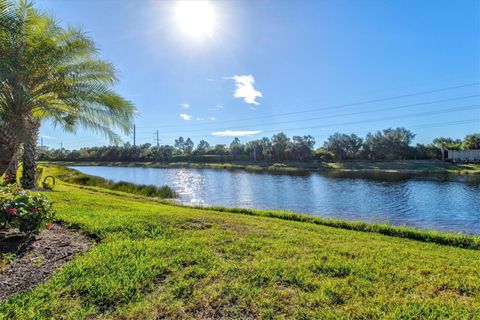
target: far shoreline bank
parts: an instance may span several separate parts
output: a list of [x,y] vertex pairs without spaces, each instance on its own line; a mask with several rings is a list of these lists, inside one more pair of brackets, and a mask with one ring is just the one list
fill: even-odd
[[362,173],[372,173],[422,175],[436,174],[459,175],[480,175],[480,164],[460,164],[437,161],[428,161],[406,160],[405,161],[373,162],[360,161],[342,162],[323,162],[301,163],[253,163],[249,162],[217,163],[177,162],[164,163],[160,162],[124,162],[102,161],[39,161],[42,163],[49,163],[64,166],[95,166],[118,167],[171,168],[211,169],[238,170],[253,172],[287,173],[298,174],[313,172]]

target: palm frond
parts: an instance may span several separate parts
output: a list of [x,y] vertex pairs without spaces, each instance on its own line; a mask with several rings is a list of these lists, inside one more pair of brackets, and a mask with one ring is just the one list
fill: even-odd
[[120,136],[113,131],[119,129],[126,134],[131,129],[135,112],[134,104],[114,92],[113,85],[117,82],[116,71],[112,64],[99,58],[99,52],[94,43],[82,30],[70,27],[65,29],[52,17],[36,10],[29,1],[21,0],[15,3],[7,0],[0,0],[0,73],[0,115],[31,115],[40,120],[48,119],[65,130],[73,133],[80,127],[105,135],[113,142],[118,142]]

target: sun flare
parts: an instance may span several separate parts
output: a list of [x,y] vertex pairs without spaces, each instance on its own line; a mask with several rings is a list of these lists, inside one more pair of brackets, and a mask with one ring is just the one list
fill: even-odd
[[202,38],[206,36],[211,37],[214,31],[216,22],[216,15],[215,10],[211,2],[202,0],[183,0],[177,2],[175,10],[175,17],[178,24],[182,31],[194,38]]

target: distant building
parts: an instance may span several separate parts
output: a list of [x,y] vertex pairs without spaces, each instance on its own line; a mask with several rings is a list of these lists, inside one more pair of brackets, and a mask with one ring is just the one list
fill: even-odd
[[448,150],[448,159],[453,161],[456,162],[480,162],[480,149],[478,150]]

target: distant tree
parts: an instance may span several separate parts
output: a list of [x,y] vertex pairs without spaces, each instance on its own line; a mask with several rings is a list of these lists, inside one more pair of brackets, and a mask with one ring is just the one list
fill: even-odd
[[151,160],[152,156],[152,152],[151,149],[152,145],[150,143],[146,143],[139,146],[139,148],[138,161],[146,161]]
[[185,142],[184,138],[180,136],[179,138],[175,140],[174,144],[174,148],[181,154],[185,153]]
[[417,159],[425,160],[430,159],[440,159],[442,158],[441,151],[436,145],[432,144],[417,144],[414,151],[414,158]]
[[205,140],[201,140],[197,146],[195,153],[200,154],[198,155],[203,155],[207,153],[210,149],[211,148],[209,143]]
[[433,140],[433,144],[437,146],[437,147],[440,151],[442,160],[445,160],[446,150],[460,150],[462,147],[462,142],[460,139],[454,140],[450,138],[438,137],[440,138],[436,138]]
[[264,137],[261,141],[262,149],[262,155],[264,160],[272,160],[272,143],[268,137]]
[[475,133],[477,134],[472,134],[468,135],[464,138],[463,143],[462,145],[463,149],[480,149],[480,133]]
[[433,144],[437,146],[440,150],[442,147],[446,149],[455,150],[460,150],[462,147],[462,140],[458,139],[447,138],[443,137],[438,137],[440,138],[436,138],[433,140]]
[[416,135],[404,128],[394,128],[396,129],[388,128],[390,129],[385,129],[374,134],[368,133],[363,145],[364,151],[367,157],[374,160],[383,159],[388,160],[401,159],[405,159],[411,154],[410,145]]
[[166,145],[160,145],[162,146],[152,148],[152,154],[155,161],[158,161],[167,162],[171,160],[173,155],[174,149],[172,146]]
[[274,160],[280,161],[285,160],[285,151],[289,142],[289,140],[287,136],[282,132],[277,134],[272,137],[271,142],[271,148]]
[[235,157],[235,156],[240,155],[244,153],[244,147],[242,143],[240,141],[238,137],[236,137],[231,143],[229,149],[230,149],[230,153]]
[[286,150],[287,155],[290,160],[303,161],[307,161],[310,157],[312,153],[315,144],[315,140],[312,136],[308,135],[306,136],[293,136],[287,145]]
[[251,160],[256,161],[263,157],[263,141],[261,140],[254,140],[245,144],[245,150],[249,155]]
[[192,152],[194,148],[194,144],[193,141],[189,138],[188,137],[184,144],[184,153],[187,153],[185,154],[190,155]]
[[225,144],[217,144],[212,151],[213,151],[213,154],[220,155],[226,155],[230,152],[229,151]]
[[322,161],[332,161],[334,158],[335,160],[335,155],[324,147],[320,147],[314,151],[314,155],[315,159]]
[[349,135],[343,134],[337,132],[330,136],[324,144],[326,151],[330,152],[340,161],[348,159],[355,159],[362,146],[363,139],[358,136],[354,134]]

